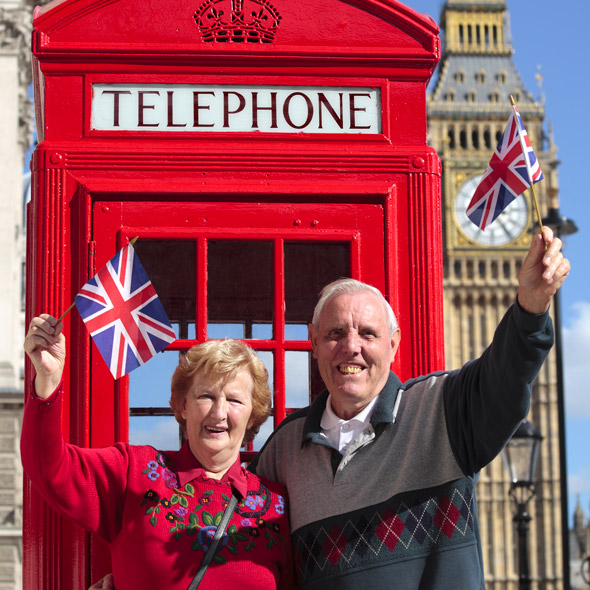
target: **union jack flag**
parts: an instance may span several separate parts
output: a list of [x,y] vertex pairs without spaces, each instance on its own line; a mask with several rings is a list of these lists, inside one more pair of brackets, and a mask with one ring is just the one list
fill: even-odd
[[524,192],[530,185],[544,178],[538,161],[535,155],[518,110],[513,106],[513,111],[496,149],[484,174],[471,200],[466,213],[469,219],[482,230],[492,223],[513,200]]
[[149,278],[134,250],[132,245],[128,244],[121,250],[82,287],[75,299],[75,304],[95,343],[115,379],[120,378],[146,362],[176,338],[165,311]]

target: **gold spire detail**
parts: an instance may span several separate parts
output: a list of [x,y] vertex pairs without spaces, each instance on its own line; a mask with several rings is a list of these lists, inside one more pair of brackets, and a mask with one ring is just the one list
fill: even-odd
[[445,53],[512,55],[512,49],[507,14],[504,2],[494,3],[488,1],[479,3],[467,2],[460,3],[448,1],[444,11]]

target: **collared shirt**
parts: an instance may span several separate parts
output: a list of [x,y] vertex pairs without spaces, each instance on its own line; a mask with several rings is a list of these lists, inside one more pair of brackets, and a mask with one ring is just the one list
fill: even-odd
[[320,424],[322,433],[325,435],[329,442],[343,453],[350,444],[369,423],[372,411],[379,396],[377,396],[360,412],[352,418],[348,420],[344,420],[337,416],[332,408],[331,397],[329,394]]
[[[200,477],[204,479],[214,479],[207,476],[206,472],[200,463],[194,456],[187,441],[180,450],[177,455],[175,461],[175,466],[178,476],[180,487],[196,478]],[[236,461],[223,476],[220,481],[226,481],[239,493],[242,498],[246,497],[248,490],[248,481],[246,469],[242,468],[239,458]]]

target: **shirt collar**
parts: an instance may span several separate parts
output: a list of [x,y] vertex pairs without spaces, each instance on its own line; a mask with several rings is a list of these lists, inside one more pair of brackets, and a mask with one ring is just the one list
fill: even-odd
[[369,420],[374,427],[381,423],[391,423],[395,422],[403,387],[401,382],[395,373],[391,370],[388,379],[383,389],[378,397],[372,414]]
[[325,409],[322,416],[320,424],[321,428],[325,430],[330,430],[346,422],[351,422],[355,421],[363,424],[367,424],[378,397],[373,398],[366,407],[357,414],[347,421],[339,417],[333,410],[331,402],[332,397],[330,394],[327,400]]
[[198,460],[194,457],[187,440],[184,444],[176,456],[175,465],[179,482],[179,487],[183,488],[185,484],[197,478],[207,479],[229,483],[236,492],[243,498],[247,497],[248,487],[248,476],[247,472],[241,465],[239,456],[236,461],[224,475],[221,480],[214,480],[206,475],[205,470]]
[[[396,401],[399,401],[402,387],[402,383],[394,373],[390,371],[389,377],[384,388],[376,398],[377,401],[370,417],[370,422],[374,427],[381,423],[390,423],[394,422],[394,416]],[[306,441],[310,440],[319,444],[327,444],[325,438],[321,433],[321,428],[320,424],[326,404],[328,396],[327,390],[323,390],[306,410],[306,415],[305,422],[302,434],[301,447],[305,445]]]

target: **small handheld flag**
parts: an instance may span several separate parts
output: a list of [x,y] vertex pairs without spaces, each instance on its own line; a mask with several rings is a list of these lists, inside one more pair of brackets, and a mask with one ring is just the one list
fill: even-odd
[[521,118],[513,103],[513,110],[497,147],[467,209],[467,216],[472,222],[483,230],[498,217],[511,202],[533,184],[544,178],[538,161],[535,155]]
[[160,300],[132,245],[128,244],[121,250],[82,287],[74,302],[94,341],[115,379],[120,378],[147,361],[173,341],[176,337]]

